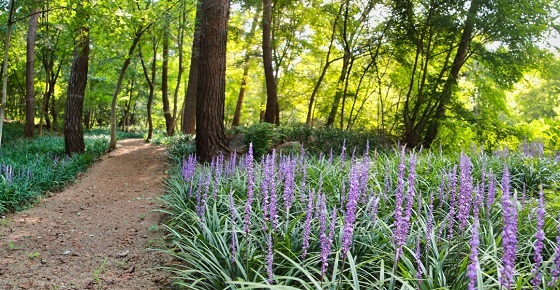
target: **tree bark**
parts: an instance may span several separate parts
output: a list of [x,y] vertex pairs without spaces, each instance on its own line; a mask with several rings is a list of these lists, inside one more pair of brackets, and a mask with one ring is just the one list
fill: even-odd
[[35,48],[36,34],[40,8],[37,6],[32,9],[32,13],[30,19],[27,37],[27,46],[26,69],[26,122],[24,130],[24,134],[26,138],[32,138],[34,134],[35,103],[34,76]]
[[67,154],[77,153],[81,153],[85,152],[85,148],[82,125],[82,114],[85,91],[87,81],[89,50],[89,28],[84,25],[79,30],[79,35],[77,36],[72,65],[68,86],[66,105],[64,120],[64,128],[65,150]]
[[272,0],[263,0],[263,38],[262,42],[263,58],[263,62],[265,74],[267,94],[267,100],[264,121],[273,124],[277,124],[280,122],[277,118],[279,110],[276,83],[272,62],[272,46],[271,42],[272,24]]
[[5,113],[7,94],[8,71],[7,73],[9,54],[9,48],[11,32],[13,23],[12,19],[14,7],[14,0],[10,0],[10,7],[8,16],[8,20],[5,40],[4,55],[3,63],[2,68],[3,79],[2,92],[2,97],[0,105],[0,145],[1,147],[3,127]]
[[201,5],[200,46],[200,54],[198,75],[196,120],[197,118],[196,135],[196,151],[201,162],[210,162],[212,158],[220,153],[228,151],[224,131],[225,74],[226,64],[226,47],[229,12],[229,0],[202,0]]
[[191,53],[191,60],[189,72],[189,77],[187,87],[187,91],[185,96],[182,123],[182,133],[194,135],[195,131],[197,106],[197,95],[198,77],[200,42],[200,28],[201,20],[200,1],[198,1],[196,14],[194,35]]
[[251,54],[250,49],[255,32],[258,21],[259,11],[257,10],[254,17],[249,33],[247,34],[246,41],[247,49],[246,47],[245,54],[243,64],[243,72],[241,84],[237,100],[234,116],[232,122],[232,126],[239,126],[241,111],[245,94],[248,76],[249,70],[249,62]]

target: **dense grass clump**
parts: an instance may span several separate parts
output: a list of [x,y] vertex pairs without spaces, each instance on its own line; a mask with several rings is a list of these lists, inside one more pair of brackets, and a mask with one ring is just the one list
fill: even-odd
[[480,153],[473,153],[451,156],[438,153],[405,151],[352,153],[344,150],[340,154],[317,157],[302,155],[277,156],[274,152],[255,163],[251,151],[245,156],[218,157],[209,165],[197,164],[194,156],[186,157],[168,182],[169,192],[165,198],[170,218],[169,229],[172,242],[170,253],[180,261],[172,270],[177,278],[176,283],[190,289],[488,289],[555,289],[559,286],[560,260],[558,212],[552,207],[545,207],[545,192],[548,198],[557,194],[558,166],[551,158],[517,155],[497,156]]
[[[78,173],[83,171],[104,153],[108,146],[109,139],[107,130],[92,130],[85,133],[86,154],[65,155],[63,136],[51,136],[37,137],[33,139],[10,138],[8,142],[3,143],[0,152],[0,213],[20,210],[34,203],[38,198],[46,193],[58,190],[77,177]],[[12,126],[7,126],[8,137],[12,131]],[[120,134],[120,137],[129,137],[129,135]]]

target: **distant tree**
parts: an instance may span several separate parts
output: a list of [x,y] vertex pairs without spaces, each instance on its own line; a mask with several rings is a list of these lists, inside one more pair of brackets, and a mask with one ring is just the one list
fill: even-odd
[[10,0],[9,11],[7,23],[7,28],[6,32],[4,50],[4,54],[2,68],[2,96],[0,106],[0,146],[1,146],[3,126],[6,107],[7,92],[8,74],[7,70],[8,68],[8,64],[9,48],[11,32],[13,23],[12,20],[14,8],[14,0]]
[[226,45],[230,4],[229,0],[202,0],[200,6],[201,12],[199,58],[197,95],[196,128],[196,152],[201,162],[210,162],[212,157],[222,152],[228,152],[224,130],[225,75],[226,63]]
[[25,137],[32,138],[34,134],[35,104],[34,76],[35,50],[35,46],[36,34],[39,16],[39,12],[40,8],[37,2],[33,1],[34,6],[31,10],[31,12],[27,37],[27,46],[26,69],[26,121],[24,131]]

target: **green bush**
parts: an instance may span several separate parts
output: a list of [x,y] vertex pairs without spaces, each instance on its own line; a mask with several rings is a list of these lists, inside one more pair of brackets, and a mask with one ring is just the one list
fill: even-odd
[[247,145],[252,144],[253,152],[254,156],[258,159],[269,152],[277,142],[281,141],[281,134],[279,134],[275,125],[270,123],[262,122],[247,128],[245,132],[246,136],[245,140]]

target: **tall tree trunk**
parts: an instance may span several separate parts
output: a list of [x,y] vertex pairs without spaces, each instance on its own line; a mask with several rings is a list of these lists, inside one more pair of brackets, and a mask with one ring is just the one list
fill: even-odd
[[85,91],[87,81],[89,50],[89,28],[85,25],[80,28],[76,41],[76,44],[68,86],[65,114],[64,117],[64,128],[65,150],[67,154],[76,153],[83,153],[85,148],[82,125],[82,114]]
[[7,72],[9,56],[9,48],[12,25],[13,25],[12,19],[14,7],[14,0],[10,0],[10,7],[8,16],[8,20],[5,40],[4,55],[3,63],[2,68],[3,79],[2,90],[2,97],[0,105],[0,145],[1,147],[4,118],[6,106],[7,92],[8,72]]
[[272,62],[272,46],[271,42],[272,24],[272,0],[263,0],[263,38],[262,42],[263,58],[263,62],[265,74],[267,94],[267,100],[264,121],[269,123],[276,124],[280,122],[277,119],[279,109],[278,106],[278,101],[276,83]]
[[110,137],[109,150],[112,150],[116,148],[116,129],[117,125],[116,116],[116,103],[118,95],[120,91],[125,74],[127,69],[130,64],[133,53],[135,48],[139,42],[143,33],[154,23],[150,23],[150,24],[143,28],[138,29],[134,36],[133,41],[129,49],[128,53],[122,66],[120,72],[116,87],[112,97],[111,107],[110,122]]
[[232,126],[239,126],[240,118],[241,111],[245,94],[248,76],[249,71],[250,49],[252,45],[252,41],[255,33],[256,27],[258,23],[259,9],[257,9],[249,33],[247,34],[246,41],[247,49],[246,47],[245,54],[243,64],[243,72],[241,84],[240,89],[237,100],[234,116],[232,122]]
[[169,16],[166,16],[164,32],[163,33],[163,54],[162,67],[161,86],[164,116],[165,120],[167,136],[172,136],[174,132],[173,131],[173,121],[172,116],[170,110],[170,106],[168,92],[168,74],[169,52],[169,44],[170,40],[169,25],[170,25]]
[[197,90],[197,102],[196,151],[201,162],[210,162],[212,158],[220,153],[228,151],[224,130],[225,75],[226,63],[226,50],[229,10],[230,5],[229,0],[203,0],[201,1],[200,50],[199,69],[198,74],[199,80]]
[[32,138],[34,134],[35,103],[34,76],[35,47],[36,34],[40,8],[37,6],[32,9],[32,13],[30,19],[27,37],[27,46],[26,69],[26,122],[24,130],[24,134],[26,138]]
[[196,13],[194,37],[193,40],[191,54],[191,60],[189,72],[189,77],[187,87],[187,91],[185,96],[182,123],[182,132],[185,134],[189,134],[194,135],[196,122],[197,102],[198,72],[200,53],[200,37],[201,11],[201,2],[197,0],[197,9]]

